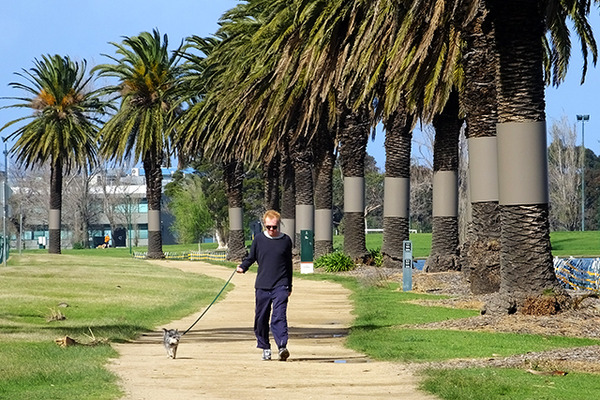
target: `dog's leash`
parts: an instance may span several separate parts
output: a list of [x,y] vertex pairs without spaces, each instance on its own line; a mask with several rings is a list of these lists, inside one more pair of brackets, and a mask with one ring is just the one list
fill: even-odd
[[216,301],[230,282],[237,271],[235,268],[233,272],[225,284],[220,291],[213,300],[196,320],[186,331],[182,333],[182,336],[188,333],[199,321]]

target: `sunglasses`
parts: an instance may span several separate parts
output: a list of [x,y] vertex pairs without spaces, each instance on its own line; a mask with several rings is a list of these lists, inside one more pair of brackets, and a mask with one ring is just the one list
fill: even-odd
[[267,225],[264,227],[268,230],[274,230],[278,228],[278,226],[276,225]]

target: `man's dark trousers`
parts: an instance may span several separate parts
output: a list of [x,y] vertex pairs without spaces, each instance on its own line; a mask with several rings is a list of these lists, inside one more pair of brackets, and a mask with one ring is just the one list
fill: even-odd
[[256,289],[256,297],[255,320],[254,329],[257,340],[257,348],[270,349],[269,336],[269,319],[271,319],[271,331],[278,348],[286,347],[288,340],[287,309],[289,293],[289,288],[286,286],[280,286],[270,290],[260,289]]

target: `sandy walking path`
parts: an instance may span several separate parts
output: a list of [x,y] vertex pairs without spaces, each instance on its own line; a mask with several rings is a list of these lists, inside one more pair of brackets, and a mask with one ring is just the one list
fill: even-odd
[[[235,274],[232,281],[235,288],[214,305],[188,334],[183,337],[175,360],[168,359],[162,344],[162,327],[132,343],[114,345],[120,356],[111,362],[110,369],[120,376],[127,400],[205,399],[300,399],[377,399],[398,398],[415,400],[436,398],[417,390],[417,379],[401,364],[373,361],[343,346],[344,337],[353,318],[347,290],[335,283],[296,279],[288,310],[290,330],[289,348],[291,355],[287,362],[271,361],[261,361],[261,351],[257,349],[253,332],[254,284],[255,275],[252,271],[242,275]],[[204,274],[228,280],[232,269],[199,262],[175,261],[156,261],[161,265]],[[167,328],[187,329],[200,315],[201,309],[198,313],[168,324]]]

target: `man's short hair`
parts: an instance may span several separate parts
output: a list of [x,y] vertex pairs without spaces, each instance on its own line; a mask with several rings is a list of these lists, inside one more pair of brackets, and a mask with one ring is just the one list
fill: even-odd
[[271,209],[266,211],[263,216],[263,224],[267,218],[271,219],[276,218],[279,222],[281,218],[280,216],[280,213],[276,211]]

